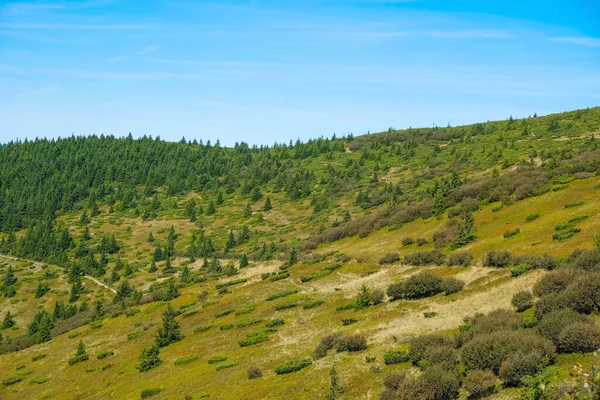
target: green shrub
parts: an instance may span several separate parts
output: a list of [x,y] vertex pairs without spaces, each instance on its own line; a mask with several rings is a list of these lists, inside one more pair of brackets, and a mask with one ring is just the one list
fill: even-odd
[[345,326],[356,323],[357,321],[357,319],[355,318],[344,318],[346,319],[342,319],[342,323],[344,327]]
[[398,351],[394,351],[386,353],[384,357],[384,361],[386,365],[390,365],[402,363],[409,361],[410,357],[408,351],[402,350]]
[[42,384],[46,382],[51,378],[47,377],[39,377],[30,380],[29,383],[36,384]]
[[557,293],[564,291],[577,275],[576,271],[569,269],[561,269],[553,271],[546,274],[533,285],[533,292],[538,298],[548,294]]
[[23,377],[21,376],[12,376],[14,377],[10,377],[3,380],[2,383],[5,386],[7,386],[15,384],[21,381],[22,381]]
[[97,357],[98,360],[107,358],[114,355],[114,351],[110,350],[106,351],[104,351],[98,354]]
[[68,364],[71,365],[72,365],[85,361],[89,359],[89,355],[87,354],[82,354],[74,356],[68,360]]
[[516,236],[520,234],[520,230],[519,228],[515,228],[515,229],[505,231],[503,234],[504,239],[509,238]]
[[564,293],[552,293],[547,295],[540,297],[536,303],[534,312],[535,316],[538,320],[542,320],[543,316],[551,312],[569,307],[569,304],[564,295]]
[[405,263],[410,265],[417,266],[438,265],[442,265],[444,262],[444,257],[441,251],[437,250],[415,252],[407,255],[404,258]]
[[255,366],[250,366],[247,371],[248,379],[256,379],[262,377],[263,375],[262,371],[259,368]]
[[565,300],[575,311],[582,313],[589,314],[598,309],[600,305],[600,273],[588,273],[574,279],[565,290],[563,293]]
[[208,364],[214,364],[222,362],[227,360],[227,357],[225,356],[214,356],[208,360]]
[[304,309],[310,309],[318,307],[323,304],[324,304],[324,301],[322,300],[310,300],[312,301],[307,301],[303,306]]
[[[393,371],[384,377],[383,384],[385,388],[397,391],[402,384],[406,379],[406,371]],[[393,364],[397,364],[404,361],[398,362],[387,363],[388,365]],[[392,353],[387,353],[390,354]]]
[[570,229],[562,232],[556,233],[552,236],[553,240],[559,241],[566,240],[572,237],[577,233],[581,232],[581,229],[577,228],[572,228]]
[[524,274],[532,269],[532,266],[528,264],[520,264],[516,266],[512,268],[511,268],[510,272],[512,277],[516,277],[520,276]]
[[558,339],[557,348],[559,352],[568,353],[587,353],[597,351],[600,347],[600,329],[597,325],[583,322],[578,322],[565,327],[561,332]]
[[184,365],[188,363],[192,362],[198,359],[198,356],[194,355],[189,355],[176,359],[174,362],[175,365]]
[[[552,342],[539,336],[523,331],[508,331],[504,330],[476,336],[462,347],[461,358],[464,366],[467,371],[480,369],[489,370],[499,373],[503,360],[510,360],[512,356],[516,355],[507,367],[505,379],[516,379],[517,374],[534,375],[538,369],[543,367],[553,360],[555,350]],[[527,369],[520,369],[521,360],[527,360]],[[528,367],[534,365],[533,371]]]
[[206,331],[213,327],[211,326],[213,325],[210,325],[206,326],[201,326],[194,329],[194,333],[201,333]]
[[586,317],[568,308],[558,310],[549,312],[543,316],[538,326],[538,330],[541,336],[551,340],[556,344],[558,344],[560,333],[567,327],[576,323],[581,323],[586,321]]
[[367,341],[365,337],[361,335],[340,335],[337,339],[335,343],[336,350],[339,352],[345,352],[343,351],[352,352],[356,352],[366,350],[367,346]]
[[461,266],[466,267],[471,265],[473,258],[472,252],[464,251],[462,252],[457,252],[450,254],[448,258],[447,265],[452,266]]
[[410,359],[415,363],[417,363],[425,357],[425,354],[428,348],[432,347],[445,346],[454,346],[454,341],[450,337],[442,335],[436,334],[432,334],[428,335],[424,335],[415,337],[410,341],[409,352]]
[[439,365],[449,370],[453,370],[457,366],[458,362],[458,353],[453,347],[445,345],[440,346],[431,346],[427,348],[424,354],[424,358],[427,362],[427,367],[434,365]]
[[380,304],[384,302],[385,293],[381,290],[379,289],[375,289],[370,293],[369,300],[369,304],[376,305]]
[[408,278],[403,287],[404,292],[402,297],[408,299],[416,299],[433,296],[441,292],[442,290],[442,284],[443,280],[438,276],[428,273],[419,273]]
[[530,291],[524,290],[516,293],[513,296],[511,301],[512,305],[516,307],[518,312],[522,312],[532,307],[533,306],[534,296]]
[[34,362],[44,358],[47,356],[44,354],[37,354],[32,357],[32,361]]
[[330,350],[336,346],[337,340],[343,335],[340,333],[335,333],[337,334],[328,335],[322,338],[321,342],[313,352],[313,359],[319,359],[325,357],[327,354],[328,350]]
[[229,315],[230,314],[234,311],[233,309],[230,309],[226,310],[219,312],[215,314],[215,318],[218,318]]
[[266,298],[267,301],[271,301],[277,299],[285,297],[298,293],[298,290],[296,289],[292,289],[290,290],[285,290],[271,295]]
[[507,251],[492,251],[487,252],[483,260],[483,265],[489,267],[504,268],[508,267],[511,263],[512,257],[511,253]]
[[402,299],[404,295],[404,283],[395,283],[388,286],[386,293],[389,298],[393,301],[393,300]]
[[307,367],[312,364],[312,359],[301,359],[299,360],[295,360],[282,364],[278,366],[274,369],[276,374],[280,375],[281,374],[285,374],[295,372]]
[[229,330],[233,328],[233,324],[231,323],[226,323],[228,324],[224,324],[219,327],[221,331]]
[[343,311],[347,310],[356,309],[356,302],[354,301],[350,302],[348,302],[336,307],[336,311]]
[[407,378],[400,386],[397,392],[397,399],[402,400],[426,399],[439,400],[451,400],[457,398],[460,385],[460,381],[458,376],[455,372],[446,370],[440,366],[433,366],[426,369],[420,376]]
[[217,371],[218,371],[236,366],[239,363],[235,362],[230,362],[226,363],[220,364],[214,369]]
[[580,201],[576,201],[569,203],[565,204],[565,208],[573,208],[584,204],[586,202],[582,200],[578,200]]
[[247,338],[239,340],[238,343],[241,347],[246,347],[250,346],[267,341],[268,340],[268,336],[263,332],[256,332],[252,333],[248,333]]
[[409,237],[402,239],[402,245],[404,246],[408,246],[415,243],[415,240],[413,238]]
[[237,324],[237,328],[241,328],[256,324],[260,323],[264,320],[260,318],[248,318],[250,319],[245,319],[238,322]]
[[277,274],[270,277],[270,281],[274,282],[285,279],[289,278],[290,276],[289,272],[281,272]]
[[288,309],[298,306],[297,301],[290,301],[288,302],[276,305],[275,308],[276,311]]
[[425,318],[432,318],[438,315],[438,313],[436,312],[424,312],[423,314]]
[[523,327],[523,321],[521,316],[512,311],[502,309],[498,309],[487,314],[477,314],[473,317],[465,319],[467,323],[464,330],[463,328],[457,337],[459,345],[462,345],[478,335],[487,334],[498,331],[515,330],[519,329]]
[[462,386],[469,394],[471,399],[480,399],[488,396],[492,394],[496,391],[496,387],[500,384],[498,379],[490,370],[471,370],[466,376],[463,382]]
[[285,321],[282,319],[274,319],[269,321],[268,320],[265,324],[265,327],[270,328],[271,328],[284,325]]
[[526,218],[526,222],[530,222],[535,220],[539,218],[540,216],[540,214],[538,213],[531,213],[533,214],[529,214]]
[[454,278],[450,277],[442,280],[440,288],[443,293],[444,291],[446,295],[448,295],[456,293],[460,291],[464,288],[465,284],[465,282],[461,280]]
[[381,265],[388,264],[392,264],[397,262],[400,261],[400,255],[396,252],[390,252],[392,253],[388,253],[379,259],[379,264]]
[[164,389],[160,388],[149,388],[151,389],[146,389],[142,390],[141,395],[141,399],[145,399],[149,397],[153,396],[159,393]]

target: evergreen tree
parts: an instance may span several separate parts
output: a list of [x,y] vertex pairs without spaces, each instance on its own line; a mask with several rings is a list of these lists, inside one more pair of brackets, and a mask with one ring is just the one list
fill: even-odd
[[164,268],[163,269],[163,273],[166,274],[172,274],[176,272],[175,268],[172,266],[170,258],[167,258],[167,260]]
[[46,294],[50,289],[47,283],[38,283],[38,284],[35,294],[35,298],[40,298]]
[[150,273],[153,273],[157,271],[157,267],[155,261],[153,260],[152,259],[151,264],[149,270]]
[[69,303],[73,303],[77,301],[79,299],[79,295],[83,289],[81,278],[78,278],[77,280],[73,282],[70,294]]
[[216,204],[218,205],[222,205],[224,201],[222,192],[220,191],[218,191],[216,199]]
[[246,254],[243,254],[241,257],[239,265],[240,269],[241,268],[247,267],[249,265],[248,258]]
[[253,203],[261,199],[262,198],[262,194],[258,186],[255,186],[252,191],[251,196],[251,202]]
[[167,285],[163,298],[164,301],[168,301],[172,300],[176,298],[180,295],[179,289],[173,277],[172,277],[167,280]]
[[79,222],[81,224],[89,224],[91,222],[89,217],[85,209],[81,216]]
[[244,212],[244,218],[248,218],[252,216],[252,212],[251,205],[250,203],[247,203]]
[[270,197],[266,197],[265,203],[263,207],[263,211],[270,211],[272,209],[272,205],[271,202]]
[[472,232],[475,226],[475,221],[472,213],[464,210],[461,214],[461,221],[458,233],[456,237],[450,245],[450,249],[456,249],[461,247],[473,241],[475,237]]
[[190,277],[190,271],[188,265],[186,264],[183,269],[180,276],[180,279],[182,283],[186,283],[189,281]]
[[341,386],[339,376],[337,372],[335,364],[333,364],[330,373],[330,387],[329,392],[325,395],[325,400],[337,400],[337,395],[344,392],[344,388]]
[[10,264],[5,275],[4,281],[2,286],[2,290],[8,298],[13,296],[9,296],[9,292],[15,291],[14,290],[14,286],[17,282],[17,278],[15,277],[13,269],[11,265]]
[[206,215],[212,215],[216,213],[216,211],[214,203],[211,201],[209,201],[206,212]]
[[110,282],[113,284],[119,281],[120,279],[120,277],[118,273],[118,269],[116,265],[115,267],[113,267],[110,278]]
[[158,262],[162,260],[163,260],[163,253],[161,248],[160,243],[157,243],[153,256],[153,261]]
[[355,308],[358,309],[363,309],[368,307],[369,306],[370,296],[371,294],[369,290],[365,284],[363,284],[360,291],[357,296],[356,300],[355,301]]
[[230,230],[227,242],[226,243],[226,244],[224,252],[226,253],[236,245],[236,242],[233,231],[231,230]]
[[184,215],[193,222],[195,220],[196,216],[196,203],[194,199],[192,197],[186,204],[184,212]]
[[441,189],[438,189],[435,193],[434,198],[433,213],[435,216],[439,216],[443,214],[445,212],[446,206],[446,201],[444,197]]
[[150,232],[148,236],[147,241],[148,243],[152,243],[154,240],[154,238],[152,232]]
[[2,330],[10,328],[14,326],[15,326],[16,322],[14,321],[14,317],[9,310],[7,312],[3,321],[2,324],[1,328]]
[[157,366],[162,362],[159,357],[159,348],[155,343],[152,347],[143,349],[141,354],[139,358],[139,363],[136,367],[140,372],[144,372],[149,370]]
[[114,298],[113,299],[113,303],[117,303],[129,297],[132,293],[133,289],[129,284],[127,280],[126,279],[121,282],[121,283],[117,290],[117,292]]
[[163,326],[159,328],[156,336],[156,344],[160,347],[164,347],[175,342],[179,341],[183,339],[183,337],[179,323],[175,319],[176,314],[174,310],[169,303],[168,308],[163,314]]

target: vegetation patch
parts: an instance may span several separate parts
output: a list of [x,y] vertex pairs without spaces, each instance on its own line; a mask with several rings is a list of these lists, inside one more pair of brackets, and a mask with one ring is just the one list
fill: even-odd
[[174,362],[175,365],[184,365],[194,361],[198,359],[198,356],[194,355],[189,355],[176,359]]
[[286,374],[298,371],[307,367],[312,364],[312,359],[301,359],[299,360],[294,360],[277,366],[274,370],[277,375]]
[[303,308],[306,309],[310,309],[318,307],[324,304],[324,300],[316,299],[318,300],[310,300],[304,303]]
[[141,395],[141,399],[145,399],[151,397],[160,393],[163,389],[161,388],[148,388],[150,389],[146,389],[142,390]]
[[285,290],[271,295],[266,298],[267,301],[271,301],[277,299],[285,297],[298,293],[298,290],[296,289],[291,289],[289,290]]
[[227,360],[228,357],[224,356],[213,356],[208,360],[208,364],[214,364],[222,362]]
[[241,279],[231,280],[233,281],[224,282],[216,284],[215,288],[217,289],[221,289],[222,288],[236,285],[247,282],[249,280],[245,278],[239,278]]
[[577,207],[582,205],[585,204],[585,201],[581,200],[577,201],[576,201],[565,204],[565,209]]

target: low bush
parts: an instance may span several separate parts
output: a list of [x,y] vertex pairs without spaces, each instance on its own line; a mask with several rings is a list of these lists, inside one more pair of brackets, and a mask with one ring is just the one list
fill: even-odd
[[389,298],[393,301],[395,300],[402,299],[404,294],[404,283],[395,283],[388,286],[386,293]]
[[240,278],[242,279],[238,279],[226,282],[219,283],[215,286],[217,290],[222,288],[240,284],[248,281],[248,279],[244,278]]
[[227,357],[225,356],[214,356],[208,360],[208,364],[214,364],[222,362],[227,360]]
[[466,324],[457,337],[459,345],[463,345],[478,335],[487,334],[500,331],[512,331],[517,330],[523,327],[523,321],[520,315],[516,314],[515,312],[503,309],[499,309],[491,312],[486,315],[482,314],[477,314],[473,317],[465,319]]
[[600,347],[600,329],[597,325],[583,322],[578,322],[565,327],[560,334],[558,339],[557,348],[559,352],[568,353],[587,353],[597,351]]
[[432,318],[438,315],[438,313],[436,312],[424,312],[423,314],[425,318]]
[[303,306],[304,309],[310,309],[318,307],[323,304],[324,304],[324,301],[319,299],[320,300],[315,300],[307,301]]
[[340,335],[337,339],[335,345],[337,352],[356,352],[368,349],[367,348],[367,341],[365,336],[359,335]]
[[218,371],[236,366],[239,363],[235,362],[229,362],[221,364],[220,364],[214,369],[217,371]]
[[356,323],[357,321],[357,319],[355,318],[344,318],[346,319],[342,319],[342,325],[345,326]]
[[285,323],[286,322],[282,319],[276,319],[268,321],[265,323],[265,327],[270,328],[271,328],[284,325]]
[[403,287],[404,292],[402,297],[408,299],[416,299],[428,297],[438,294],[442,291],[442,283],[443,281],[441,277],[428,273],[419,273],[408,278]]
[[115,354],[114,351],[103,351],[97,355],[97,359],[104,359],[108,357],[113,356]]
[[328,350],[330,350],[336,346],[337,340],[343,335],[340,333],[335,333],[337,334],[328,335],[322,338],[321,342],[313,352],[313,359],[319,359],[325,357],[327,354]]
[[381,290],[379,289],[375,289],[370,293],[369,298],[369,304],[376,305],[380,304],[384,302],[385,293]]
[[220,329],[220,330],[224,331],[229,330],[233,328],[233,324],[231,323],[226,323],[228,324],[224,324],[219,327]]
[[235,310],[231,309],[228,309],[230,310],[225,310],[217,313],[215,314],[215,318],[219,318],[230,314]]
[[207,325],[209,326],[201,326],[194,329],[194,333],[201,333],[206,331],[212,328],[212,325]]
[[456,278],[454,278],[450,277],[442,280],[440,288],[446,295],[454,294],[462,290],[465,286],[465,282]]
[[461,266],[466,267],[471,265],[473,258],[472,252],[464,251],[462,252],[458,252],[450,254],[447,260],[447,266]]
[[524,274],[532,269],[532,266],[528,264],[520,264],[516,266],[512,268],[511,268],[510,272],[512,277],[516,277],[520,276]]
[[581,323],[586,321],[586,317],[568,308],[563,309],[550,312],[543,316],[538,326],[538,331],[541,336],[551,340],[556,344],[558,344],[561,332],[567,327],[576,323]]
[[409,361],[410,357],[408,351],[402,350],[398,351],[394,351],[386,353],[384,357],[384,361],[386,365],[390,365],[402,363]]
[[483,265],[488,267],[503,268],[510,266],[512,260],[512,256],[510,252],[506,251],[492,251],[487,252],[483,260]]
[[290,276],[289,272],[280,272],[280,273],[270,276],[270,281],[274,282],[285,279],[290,277]]
[[430,251],[421,251],[412,253],[405,256],[404,259],[405,263],[410,265],[417,266],[440,265],[444,264],[444,257],[440,250],[432,250]]
[[515,229],[505,231],[503,234],[504,239],[509,238],[516,236],[520,234],[520,230],[519,228],[515,228]]
[[4,379],[2,382],[3,386],[7,386],[12,385],[21,381],[22,381],[23,377],[21,376],[14,376]]
[[241,328],[256,324],[260,323],[264,320],[260,318],[249,318],[239,321],[237,324],[237,328]]
[[145,399],[153,396],[159,393],[164,389],[161,388],[149,388],[151,389],[146,389],[142,390],[141,395],[141,399]]
[[404,380],[398,389],[396,398],[400,400],[428,399],[437,400],[451,400],[457,398],[460,385],[460,381],[458,376],[455,372],[446,370],[440,366],[431,366],[424,371],[419,377],[411,377]]
[[553,311],[564,309],[569,307],[569,304],[565,297],[563,293],[550,293],[552,294],[545,295],[539,298],[536,304],[534,313],[536,318],[540,320],[547,314]]
[[71,365],[72,365],[85,361],[89,359],[89,355],[87,354],[81,354],[72,357],[68,360],[68,364]]
[[588,273],[574,279],[565,290],[563,293],[565,300],[575,311],[582,313],[589,314],[597,310],[600,305],[600,273]]
[[298,293],[298,289],[291,289],[289,290],[285,290],[271,295],[266,298],[267,301],[271,301],[277,299],[285,297]]
[[198,359],[198,356],[194,355],[189,355],[176,359],[174,362],[175,365],[184,365],[194,361]]
[[540,214],[538,213],[532,213],[527,216],[525,220],[527,221],[525,222],[530,222],[535,220],[539,218],[540,216]]
[[572,208],[585,204],[585,201],[581,200],[577,201],[576,201],[565,204],[565,209]]
[[572,259],[573,266],[580,270],[591,271],[600,271],[600,247],[592,250],[581,250],[572,255],[568,258]]
[[466,376],[461,387],[468,392],[470,399],[480,399],[488,396],[492,394],[496,391],[496,387],[500,384],[498,378],[490,370],[471,370]]
[[259,368],[255,366],[250,366],[247,371],[248,379],[256,379],[262,377],[263,375],[262,371]]
[[390,252],[392,253],[388,253],[379,259],[379,264],[381,265],[388,264],[392,264],[397,262],[400,261],[400,256],[399,254],[395,252]]
[[454,341],[450,337],[442,335],[436,334],[426,335],[418,336],[414,338],[410,341],[409,350],[409,355],[411,360],[416,364],[425,357],[425,354],[428,348],[441,346],[454,347]]
[[415,243],[415,240],[413,238],[409,237],[402,239],[402,245],[404,246],[408,246]]
[[422,246],[428,243],[427,239],[423,238],[417,238],[417,242],[416,240],[418,246]]
[[[461,358],[466,371],[481,369],[494,371],[499,374],[503,361],[507,360],[504,379],[513,381],[525,375],[535,375],[539,369],[544,368],[553,360],[555,349],[551,341],[536,335],[523,331],[499,331],[476,336],[462,348]],[[522,368],[521,362],[526,362],[526,366]]]
[[553,293],[559,293],[565,290],[568,285],[573,281],[577,274],[573,269],[558,269],[550,272],[546,274],[533,285],[533,293],[538,297]]
[[241,347],[246,347],[250,346],[267,341],[268,337],[265,333],[261,332],[257,332],[253,333],[248,333],[247,338],[239,340],[238,343]]
[[278,366],[274,369],[276,374],[280,375],[281,374],[285,374],[295,372],[307,367],[312,364],[312,359],[302,359],[300,360],[295,360],[282,364]]
[[436,365],[441,365],[444,369],[453,370],[458,364],[458,352],[452,347],[443,345],[441,346],[431,346],[427,348],[424,354],[424,358],[427,362],[427,366]]
[[298,305],[296,301],[290,301],[288,302],[276,305],[274,309],[278,311],[288,309],[295,307]]
[[552,237],[553,240],[560,241],[566,240],[572,237],[577,233],[581,232],[581,228],[572,228],[561,232],[555,233]]
[[[399,388],[406,379],[406,371],[393,371],[384,377],[383,383],[384,387],[395,391],[399,389]],[[397,364],[396,362],[392,364]]]
[[512,296],[511,304],[516,308],[518,312],[522,312],[532,307],[533,305],[534,297],[531,292],[527,290],[523,290],[516,293]]

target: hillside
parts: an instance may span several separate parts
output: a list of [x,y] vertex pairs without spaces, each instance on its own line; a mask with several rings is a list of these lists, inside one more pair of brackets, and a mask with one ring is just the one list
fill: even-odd
[[[537,399],[592,395],[596,385],[580,388],[584,373],[599,363],[593,351],[600,348],[598,317],[600,282],[600,154],[596,137],[600,132],[600,107],[546,116],[481,123],[466,126],[422,128],[259,147],[237,144],[232,148],[195,140],[170,143],[151,138],[78,137],[10,143],[0,146],[0,324],[9,312],[15,322],[0,327],[0,398],[101,398],[320,399],[444,399],[476,397]],[[499,333],[511,342],[477,353],[478,348]],[[88,355],[72,361],[81,342]],[[159,361],[147,351],[156,342]],[[473,382],[487,387],[477,394]]]

